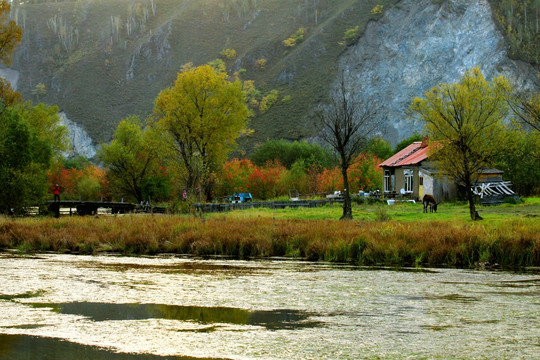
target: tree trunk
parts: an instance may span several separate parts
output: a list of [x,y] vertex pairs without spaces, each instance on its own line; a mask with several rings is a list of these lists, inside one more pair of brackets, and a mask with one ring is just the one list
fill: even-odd
[[469,208],[471,219],[474,221],[480,220],[484,219],[477,213],[475,206],[475,202],[474,195],[472,191],[470,181],[466,186],[466,191],[467,199],[469,203]]
[[194,194],[195,192],[196,176],[193,170],[192,170],[188,168],[187,170],[188,174],[186,181],[186,185],[185,183],[186,189],[188,194]]
[[215,184],[214,178],[210,175],[211,176],[207,176],[205,180],[203,190],[204,188],[204,193],[205,201],[212,202],[213,200],[213,196]]
[[351,199],[349,189],[348,176],[347,171],[347,167],[342,166],[342,170],[344,189],[344,193],[343,214],[340,220],[351,220],[353,219],[352,212]]
[[140,187],[136,187],[134,190],[135,194],[134,194],[136,198],[138,204],[139,203],[143,202],[144,199],[143,198],[142,189]]

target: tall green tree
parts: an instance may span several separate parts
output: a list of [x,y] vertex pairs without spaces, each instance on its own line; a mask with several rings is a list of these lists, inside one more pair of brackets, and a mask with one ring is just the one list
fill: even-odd
[[380,159],[384,160],[392,156],[394,153],[391,146],[388,142],[384,140],[380,137],[374,137],[369,140],[366,150],[366,152],[372,154]]
[[321,165],[323,167],[329,166],[331,162],[331,156],[324,148],[317,144],[309,144],[305,141],[297,141],[291,142],[284,140],[270,140],[260,145],[253,153],[250,158],[257,166],[263,166],[269,161],[277,161],[290,170],[293,164],[300,160],[304,161],[307,169],[314,163]]
[[[59,109],[40,104],[34,108],[28,103],[20,104],[15,107],[7,107],[0,114],[0,166],[0,213],[15,213],[22,212],[25,207],[38,204],[46,195],[48,187],[46,173],[57,153],[66,149],[67,143],[67,130],[59,125],[60,120],[56,114]],[[38,114],[55,114],[49,117],[45,116],[42,121],[38,121]]]
[[[29,103],[23,104],[21,95],[13,90],[8,82],[2,79],[0,85],[0,185],[0,213],[22,212],[25,206],[34,205],[44,198],[47,188],[46,171],[54,158],[60,156],[59,152],[66,150],[68,141],[66,136],[67,130],[59,125],[58,108],[40,104],[32,107]],[[21,42],[23,31],[13,20],[8,20],[11,8],[11,4],[6,1],[0,1],[0,61],[5,65],[10,65],[13,50]]]
[[504,179],[511,181],[513,190],[523,196],[540,195],[540,155],[540,132],[535,130],[525,129],[518,125],[509,129],[508,136],[505,143],[499,145],[506,150],[501,152],[497,158],[496,167],[504,172]]
[[90,161],[84,156],[79,154],[72,157],[64,158],[62,159],[61,163],[65,169],[72,169],[81,170],[91,165]]
[[446,175],[454,179],[458,185],[463,186],[469,205],[471,220],[481,220],[476,210],[472,187],[477,180],[482,170],[492,166],[497,155],[501,150],[502,140],[506,133],[503,121],[507,114],[506,97],[510,88],[507,80],[503,77],[497,77],[492,82],[486,81],[479,68],[475,67],[465,73],[458,83],[437,85],[426,93],[424,98],[414,98],[410,109],[425,122],[425,130],[430,139],[439,145],[433,146],[436,150],[430,157],[435,160],[442,175]]
[[68,136],[68,129],[64,126],[60,126],[60,119],[58,115],[59,110],[57,106],[50,106],[42,103],[32,106],[29,101],[22,106],[17,107],[22,113],[23,117],[27,119],[30,125],[37,133],[38,138],[46,142],[51,142],[53,160],[57,160],[59,161],[63,158],[63,154],[68,151],[71,145]]
[[143,194],[143,187],[150,178],[155,175],[159,165],[158,149],[158,143],[156,140],[156,135],[153,129],[144,129],[139,117],[135,116],[130,116],[120,122],[113,136],[111,143],[103,145],[98,156],[105,165],[107,169],[107,173],[112,187],[117,193],[134,198],[138,202],[149,200]]
[[[540,94],[539,90],[526,92],[514,90],[507,100],[514,116],[514,120],[509,130],[508,142],[504,144],[505,151],[498,156],[497,163],[497,167],[504,171],[505,179],[510,180],[513,185],[513,189],[521,195],[536,195],[540,193],[540,168],[538,165],[540,162]],[[540,81],[536,81],[537,90],[540,86]]]
[[158,96],[155,101],[154,111],[158,118],[157,126],[165,136],[164,140],[174,157],[174,161],[181,166],[183,182],[188,192],[193,194],[197,185],[202,186],[207,199],[211,196],[214,180],[214,174],[218,168],[226,159],[228,154],[236,145],[236,140],[246,125],[247,118],[249,113],[245,101],[241,82],[237,80],[231,82],[225,72],[217,70],[208,64],[194,68],[187,68],[177,76],[174,86],[164,89]]

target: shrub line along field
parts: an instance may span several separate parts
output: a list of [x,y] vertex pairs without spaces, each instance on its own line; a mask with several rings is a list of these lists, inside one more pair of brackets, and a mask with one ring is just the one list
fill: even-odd
[[186,254],[196,256],[226,256],[237,259],[268,257],[284,257],[320,261],[341,262],[362,265],[416,266],[438,266],[472,268],[478,267],[517,269],[540,266],[540,198],[531,198],[520,204],[506,204],[495,207],[479,207],[485,221],[475,222],[469,220],[467,207],[463,204],[442,204],[437,213],[423,214],[421,204],[401,204],[392,206],[377,204],[356,205],[353,209],[354,221],[338,221],[342,206],[335,204],[317,208],[281,209],[268,209],[262,208],[210,214],[199,216],[162,215],[156,216],[140,215],[46,218],[0,218],[0,249],[24,252],[54,252],[88,254],[111,252],[129,255],[146,255],[162,253]]

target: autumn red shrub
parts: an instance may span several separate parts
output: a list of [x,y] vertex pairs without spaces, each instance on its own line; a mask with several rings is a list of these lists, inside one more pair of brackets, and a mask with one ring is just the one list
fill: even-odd
[[[312,164],[307,169],[305,161],[299,161],[293,164],[289,170],[276,161],[270,161],[261,167],[246,159],[235,159],[225,162],[217,178],[216,196],[221,197],[240,192],[251,192],[256,199],[267,199],[277,196],[288,195],[289,189],[297,189],[300,194],[331,193],[337,190],[343,190],[343,180],[341,171],[339,167],[325,169],[316,164]],[[360,190],[367,191],[382,189],[382,169],[377,166],[382,161],[372,154],[362,153],[355,158],[348,171],[350,189],[353,194]]]
[[382,189],[382,169],[377,165],[382,162],[382,160],[370,154],[362,153],[356,157],[348,172],[351,191],[355,193],[361,190],[366,191],[372,191],[378,189]]
[[278,195],[279,190],[278,184],[281,176],[285,170],[283,166],[277,162],[268,162],[265,167],[262,168],[255,165],[254,171],[248,176],[248,182],[247,187],[252,194],[254,198],[260,199],[264,200]]
[[[370,191],[382,188],[382,169],[377,166],[382,161],[371,154],[362,153],[355,158],[347,172],[348,176],[351,193],[357,193],[359,190]],[[343,190],[343,179],[340,167],[335,167],[332,169],[325,169],[317,175],[317,192],[324,193],[330,193],[337,190]]]
[[223,164],[221,171],[218,175],[216,187],[216,196],[221,197],[231,195],[238,192],[248,192],[248,177],[253,173],[255,166],[250,160],[246,159],[239,160],[235,158]]
[[95,192],[95,196],[107,198],[110,197],[110,190],[109,183],[107,179],[105,169],[99,167],[95,165],[90,164],[82,169],[78,169],[74,168],[66,169],[63,164],[59,164],[51,169],[48,174],[48,180],[50,185],[59,184],[62,188],[62,199],[78,199],[81,195],[81,190],[79,185],[83,179],[90,180],[98,185],[99,189]]
[[336,166],[332,169],[324,169],[317,177],[317,193],[331,193],[337,190],[343,190],[343,179],[342,175],[340,171]]

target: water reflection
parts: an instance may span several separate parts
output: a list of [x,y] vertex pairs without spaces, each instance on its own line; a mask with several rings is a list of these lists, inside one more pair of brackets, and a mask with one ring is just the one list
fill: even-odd
[[135,271],[150,271],[169,274],[178,274],[182,273],[189,274],[197,274],[220,273],[229,274],[234,273],[238,275],[245,274],[255,274],[266,269],[262,267],[243,266],[206,262],[193,261],[174,264],[149,264],[127,263],[119,263],[97,264],[94,262],[87,262],[80,265],[89,268],[98,268],[101,270],[107,270],[120,272]]
[[481,301],[479,297],[467,296],[459,294],[446,294],[442,295],[438,294],[426,294],[422,295],[416,295],[408,296],[398,295],[393,297],[400,299],[416,301],[433,300],[431,301],[440,300],[445,300],[466,303],[477,301]]
[[211,360],[208,358],[200,358],[177,356],[159,356],[147,354],[138,354],[118,353],[110,351],[106,349],[74,343],[52,338],[21,335],[8,335],[0,334],[0,359],[29,359],[52,360],[96,360],[100,359],[115,360]]
[[0,294],[0,300],[6,300],[25,299],[36,297],[38,297],[44,294],[46,292],[42,290],[38,290],[40,291],[30,291],[19,294]]
[[262,326],[269,330],[291,329],[323,326],[321,322],[308,319],[315,314],[304,311],[283,309],[264,311],[251,311],[237,308],[217,307],[181,306],[157,304],[123,304],[80,302],[54,304],[40,303],[28,304],[36,308],[50,308],[57,313],[79,315],[87,317],[94,321],[121,320],[141,320],[155,318],[184,321],[192,321],[204,324],[224,323],[242,325]]

